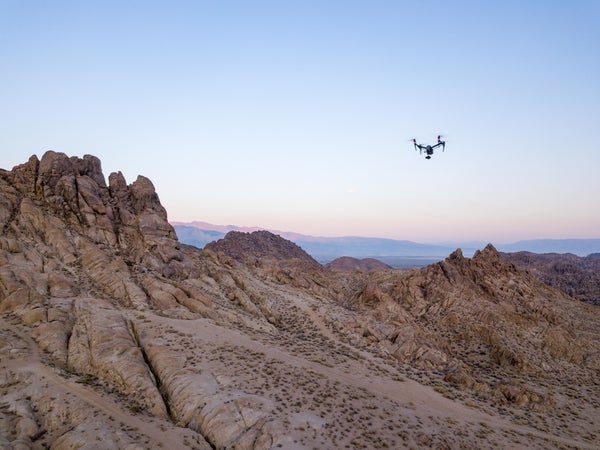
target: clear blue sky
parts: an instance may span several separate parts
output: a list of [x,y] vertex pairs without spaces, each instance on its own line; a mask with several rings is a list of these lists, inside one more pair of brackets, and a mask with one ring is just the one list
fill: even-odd
[[[141,173],[152,180],[171,220],[255,226],[326,236],[356,235],[399,238],[423,242],[470,240],[505,242],[533,238],[600,238],[600,1],[310,1],[59,1],[0,0],[0,167],[8,169],[50,149],[73,155],[93,154],[101,158],[105,175],[120,169],[130,183]],[[440,132],[446,136],[446,151],[426,160],[413,150],[410,138],[432,143]]]

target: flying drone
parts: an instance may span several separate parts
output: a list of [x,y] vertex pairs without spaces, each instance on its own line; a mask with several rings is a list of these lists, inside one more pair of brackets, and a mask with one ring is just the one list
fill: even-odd
[[445,141],[441,140],[442,135],[438,135],[437,138],[437,144],[433,145],[426,145],[418,144],[415,139],[413,139],[413,143],[416,151],[417,147],[422,155],[423,149],[426,153],[426,159],[430,159],[434,152],[434,149],[440,146],[441,146],[443,151],[444,151],[445,147]]

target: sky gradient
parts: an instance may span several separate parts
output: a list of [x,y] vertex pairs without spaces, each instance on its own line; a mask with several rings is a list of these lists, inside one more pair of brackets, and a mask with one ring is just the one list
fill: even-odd
[[[130,184],[140,174],[151,178],[171,220],[257,226],[323,236],[372,236],[427,242],[478,240],[501,243],[534,238],[600,238],[600,26],[600,2],[596,1],[343,1],[54,1],[0,0],[0,168],[8,169],[50,149],[78,156],[91,153],[101,159],[105,176],[120,169]],[[433,143],[438,133],[444,134],[447,148],[428,161],[414,151],[410,139]]]

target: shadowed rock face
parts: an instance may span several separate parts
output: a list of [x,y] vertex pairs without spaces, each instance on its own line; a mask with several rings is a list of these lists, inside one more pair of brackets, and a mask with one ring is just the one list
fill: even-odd
[[472,259],[464,258],[459,250],[450,255],[445,261],[405,274],[382,272],[367,277],[362,288],[354,298],[354,308],[367,308],[364,313],[369,319],[358,324],[371,339],[399,358],[420,366],[441,369],[448,373],[448,379],[464,385],[481,384],[478,388],[496,396],[497,383],[489,383],[489,372],[496,371],[514,375],[531,374],[542,377],[555,376],[578,376],[579,367],[588,367],[590,376],[600,368],[597,357],[600,347],[590,336],[598,332],[598,324],[587,320],[587,314],[597,317],[594,310],[580,304],[502,259],[493,246],[489,245],[482,251],[478,251]]
[[224,238],[206,245],[204,249],[222,253],[234,259],[242,262],[246,262],[250,260],[257,261],[264,258],[280,261],[294,261],[301,262],[306,269],[318,270],[321,265],[296,244],[268,231],[263,230],[247,233],[234,231],[228,232]]
[[326,268],[333,271],[368,272],[378,270],[388,270],[392,268],[386,264],[376,259],[370,258],[360,259],[349,257],[340,257],[330,262],[325,265]]
[[2,174],[2,185],[3,201],[0,226],[5,236],[37,238],[55,250],[58,256],[72,260],[80,256],[78,239],[83,238],[94,246],[102,246],[107,254],[118,253],[121,259],[130,264],[143,264],[169,278],[185,276],[193,270],[193,265],[181,253],[175,232],[168,222],[166,212],[161,204],[150,180],[141,176],[128,187],[121,173],[113,174],[109,177],[110,185],[106,185],[98,158],[88,155],[81,159],[50,151],[44,154],[40,162],[34,155],[27,163]]
[[[190,395],[185,374],[161,380],[164,371],[153,367],[151,362],[164,360],[160,353],[143,348],[128,311],[147,312],[180,319],[216,318],[211,298],[203,293],[198,278],[202,271],[189,255],[183,252],[150,180],[141,176],[129,186],[120,172],[111,174],[107,186],[98,158],[87,155],[80,159],[49,151],[39,161],[34,155],[27,163],[0,174],[0,312],[14,314],[31,329],[31,335],[57,366],[73,373],[91,376],[130,397],[135,407],[162,419],[179,418],[179,411]],[[203,403],[211,403],[211,419],[221,425],[219,429],[203,430],[217,447],[225,442],[235,443],[236,437],[243,436],[246,424],[230,410],[217,408],[222,404],[210,392],[203,396]],[[174,393],[173,382],[184,386]]]
[[100,440],[102,448],[371,448],[496,448],[525,446],[546,449],[549,442],[564,446],[594,448],[598,426],[600,355],[600,313],[597,308],[576,301],[505,260],[490,246],[466,259],[459,249],[445,260],[420,270],[326,271],[299,247],[269,232],[233,233],[203,251],[180,245],[151,182],[140,176],[129,186],[121,173],[110,174],[107,185],[98,159],[88,155],[78,158],[50,151],[8,171],[0,171],[0,448],[96,448]]
[[570,254],[538,254],[527,252],[517,252],[515,253],[502,253],[502,257],[523,270],[528,270],[550,286],[554,287],[584,302],[600,306],[600,254],[591,254],[586,257],[581,257]]

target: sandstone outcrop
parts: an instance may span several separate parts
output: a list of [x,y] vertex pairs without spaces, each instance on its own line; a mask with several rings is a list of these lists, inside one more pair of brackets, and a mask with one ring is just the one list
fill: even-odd
[[279,441],[283,430],[281,425],[271,417],[273,404],[268,398],[249,394],[242,391],[225,391],[221,389],[215,376],[209,372],[200,373],[196,370],[186,367],[186,358],[170,350],[165,340],[158,338],[149,338],[142,330],[137,332],[147,360],[161,382],[162,389],[170,407],[170,413],[174,421],[200,433],[216,448],[271,448]]
[[570,254],[538,254],[527,252],[518,252],[514,253],[502,253],[501,256],[521,269],[529,271],[550,286],[558,289],[573,297],[590,304],[600,305],[600,259],[599,254],[591,254],[586,257],[581,257]]
[[445,382],[460,389],[474,392],[478,398],[545,411],[556,407],[556,399],[538,386],[515,381],[532,377],[538,380],[560,379],[567,383],[592,383],[597,374],[600,349],[597,341],[589,338],[599,331],[596,320],[589,321],[587,317],[596,317],[598,311],[583,305],[546,285],[534,276],[503,260],[493,246],[489,245],[469,260],[458,250],[443,261],[423,269],[406,272],[389,271],[373,272],[360,277],[347,278],[356,288],[351,298],[344,303],[357,313],[336,326],[360,335],[369,346],[377,348],[401,362],[428,371],[432,370],[441,373]]
[[[0,173],[0,312],[16,315],[31,331],[31,335],[50,357],[53,364],[71,373],[91,377],[128,397],[135,408],[159,418],[170,419],[168,407],[159,390],[166,384],[155,376],[136,337],[126,310],[146,312],[185,319],[216,318],[212,298],[204,293],[198,279],[202,269],[182,249],[150,180],[141,176],[129,186],[121,173],[111,173],[107,186],[98,158],[87,155],[80,159],[49,151],[39,161],[34,155],[27,163]],[[236,435],[228,437],[232,443],[247,424],[235,416],[219,415],[219,423],[226,428],[235,425]],[[75,431],[56,439],[56,449],[74,444]],[[202,400],[216,408],[223,403],[214,399],[214,393],[206,393]],[[176,410],[180,401],[184,403],[189,395],[184,388],[171,406]],[[261,431],[252,430],[257,440]]]

